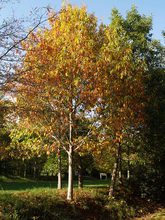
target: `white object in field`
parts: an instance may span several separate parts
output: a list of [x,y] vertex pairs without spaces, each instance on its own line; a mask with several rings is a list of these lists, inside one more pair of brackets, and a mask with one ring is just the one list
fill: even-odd
[[105,173],[100,173],[100,179],[103,179],[104,176],[106,180],[107,178],[107,174]]

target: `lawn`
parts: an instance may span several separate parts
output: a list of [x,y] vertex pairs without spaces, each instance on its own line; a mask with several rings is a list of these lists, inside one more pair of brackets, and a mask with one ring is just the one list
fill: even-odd
[[121,215],[122,219],[126,217],[132,216],[132,212],[127,205],[128,204],[122,202],[113,200],[112,202],[109,202],[107,192],[109,180],[89,179],[84,180],[84,189],[80,191],[77,187],[77,181],[74,182],[74,201],[70,202],[66,200],[66,193],[67,181],[63,181],[64,189],[62,190],[57,190],[57,181],[37,181],[21,178],[11,178],[1,177],[0,180],[0,219],[14,220],[26,220],[35,219],[46,220],[59,219],[68,220],[103,219],[109,219],[109,215],[114,219],[120,219],[115,217]]
[[[165,209],[161,209],[155,208],[155,211],[150,209],[149,213],[144,212],[137,216],[145,215],[141,218],[134,218],[141,208],[145,208],[142,206],[139,210],[132,206],[134,204],[127,204],[127,202],[122,199],[109,199],[107,194],[108,190],[109,180],[89,179],[84,179],[84,189],[80,191],[77,187],[77,180],[74,181],[74,201],[71,203],[66,200],[66,194],[67,182],[65,179],[63,182],[63,190],[57,190],[57,180],[51,181],[38,181],[24,178],[16,177],[10,177],[0,176],[0,219],[7,219],[11,220],[16,219],[22,219],[26,220],[31,219],[41,219],[45,220],[52,219],[77,220],[92,219],[99,220],[103,219],[120,220],[126,219],[147,220],[165,220]],[[150,210],[152,214],[149,214]],[[1,218],[2,215],[5,218]]]
[[[40,189],[41,191],[42,187],[44,190],[45,188],[50,189],[56,189],[57,187],[57,182],[56,178],[54,181],[45,181],[37,180],[39,181],[27,179],[26,178],[14,177],[6,178],[8,177],[1,176],[0,179],[0,191],[20,191],[29,190]],[[90,179],[86,179],[85,181],[84,179],[84,188],[104,188],[108,187],[109,183],[109,180]],[[63,182],[63,188],[66,188],[67,186],[67,182],[65,179]],[[77,182],[75,179],[74,183],[74,187],[77,188]]]

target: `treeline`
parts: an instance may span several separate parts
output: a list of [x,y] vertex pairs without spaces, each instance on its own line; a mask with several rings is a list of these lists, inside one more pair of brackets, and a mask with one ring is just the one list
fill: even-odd
[[68,189],[67,200],[73,200],[73,185],[74,169],[79,177],[79,184],[82,188],[83,174],[89,175],[96,172],[106,172],[112,177],[109,189],[109,197],[114,196],[115,190],[120,188],[129,193],[156,199],[163,199],[164,189],[164,177],[165,141],[164,137],[165,123],[165,110],[164,105],[165,99],[164,48],[159,41],[152,39],[152,18],[140,14],[134,6],[123,18],[116,8],[112,12],[110,25],[99,24],[95,15],[88,13],[85,7],[80,8],[66,5],[57,13],[49,9],[48,20],[49,26],[39,29],[34,29],[20,44],[17,53],[21,62],[13,67],[14,72],[3,84],[3,91],[0,102],[1,114],[1,143],[0,147],[1,155],[1,171],[24,176],[29,175],[35,177],[42,175],[58,175],[58,188],[62,188],[62,174],[68,172]]

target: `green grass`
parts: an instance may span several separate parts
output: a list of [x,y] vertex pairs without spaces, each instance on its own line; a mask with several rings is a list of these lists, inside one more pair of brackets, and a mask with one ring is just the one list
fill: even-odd
[[[50,220],[54,219],[59,220],[76,220],[93,219],[106,220],[104,219],[118,220],[129,219],[134,216],[134,210],[126,204],[126,202],[122,200],[114,200],[116,199],[109,200],[107,195],[99,188],[91,188],[87,187],[82,190],[76,188],[74,191],[74,200],[70,202],[66,200],[66,189],[61,190],[46,188],[35,188],[34,190],[16,191],[0,191],[0,219],[7,220],[32,220],[36,219],[45,220]],[[93,181],[89,183],[93,185]]]
[[[42,181],[32,180],[18,177],[10,178],[9,178],[2,176],[0,178],[0,191],[23,191],[28,190],[47,189],[56,189],[57,187],[57,180],[51,181]],[[84,188],[104,188],[108,187],[109,181],[107,180],[95,180],[91,179],[93,180],[84,180]],[[65,179],[63,182],[63,188],[66,188],[67,186],[67,182]],[[77,185],[77,181],[74,181],[74,186],[76,189]]]
[[[32,218],[35,214],[40,220],[40,215],[46,216],[49,215],[51,220],[55,214],[57,219],[62,219],[71,220],[78,219],[80,220],[83,215],[89,216],[89,219],[93,219],[100,214],[100,219],[106,219],[110,215],[113,220],[119,219],[121,220],[126,219],[132,216],[133,217],[135,213],[134,208],[128,206],[124,200],[113,200],[115,199],[109,200],[107,193],[107,191],[109,184],[109,180],[89,179],[84,179],[84,189],[80,191],[77,187],[77,180],[74,181],[74,202],[69,204],[66,200],[67,182],[65,179],[63,182],[63,190],[57,190],[57,178],[53,181],[40,181],[17,177],[10,177],[0,176],[0,220],[1,218],[1,214],[5,215],[5,219],[34,219]],[[165,220],[165,209],[162,208],[157,211],[142,218],[136,218],[140,220],[144,219],[149,220]],[[102,210],[101,215],[98,210]],[[94,213],[89,210],[95,210]],[[14,218],[15,214],[18,218]],[[41,219],[48,219],[46,217]]]
[[165,220],[165,209],[160,209],[157,211],[152,215],[150,215],[152,216],[147,219],[150,220],[148,219],[152,220]]
[[152,219],[155,220],[165,220],[165,209],[162,209],[156,213],[153,217]]
[[152,214],[149,214],[143,217],[137,218],[135,219],[138,220],[165,220],[165,209],[163,208],[161,208],[159,209]]

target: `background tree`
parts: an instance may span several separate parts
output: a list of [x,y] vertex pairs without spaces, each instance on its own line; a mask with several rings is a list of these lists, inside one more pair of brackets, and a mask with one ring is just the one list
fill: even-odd
[[[42,170],[41,175],[54,176],[58,175],[59,170],[58,161],[58,155],[53,153],[49,155],[44,165]],[[65,175],[63,174],[67,173],[67,155],[63,152],[61,156],[62,163],[61,166],[61,175]]]
[[[121,16],[117,10],[114,10],[112,20],[116,19],[120,19],[120,22],[127,35],[132,43],[132,45],[134,60],[137,56],[145,61],[146,65],[145,72],[145,78],[144,82],[145,94],[147,98],[145,102],[145,107],[146,111],[145,118],[145,123],[143,123],[139,132],[139,139],[141,143],[140,146],[141,146],[137,152],[139,154],[138,158],[142,158],[145,162],[135,168],[134,171],[137,170],[136,177],[136,186],[144,189],[143,184],[148,182],[145,192],[149,193],[150,189],[155,185],[154,182],[159,174],[161,180],[162,178],[161,170],[163,169],[162,163],[158,162],[163,160],[164,154],[162,150],[164,148],[163,133],[164,115],[162,105],[164,97],[163,98],[164,84],[164,48],[159,41],[153,39],[151,31],[152,29],[152,18],[141,14],[137,11],[136,7],[132,7],[132,8],[127,14],[125,19]],[[161,151],[162,159],[159,158],[160,153]],[[155,157],[154,161],[150,159]],[[155,170],[154,167],[160,167]],[[154,192],[150,192],[151,196]],[[160,175],[159,173],[160,168]]]
[[106,35],[105,42],[101,50],[101,55],[102,59],[101,61],[102,67],[101,74],[102,72],[101,79],[105,82],[102,86],[102,100],[98,109],[101,114],[101,123],[103,127],[104,139],[110,142],[112,148],[115,147],[114,154],[114,158],[116,158],[112,174],[112,181],[110,191],[110,196],[112,195],[114,190],[114,186],[116,181],[117,173],[120,171],[119,175],[121,173],[122,151],[122,144],[124,137],[129,135],[129,129],[132,128],[135,130],[143,123],[144,95],[143,75],[144,71],[145,65],[141,59],[141,57],[136,57],[136,60],[134,60],[132,46],[128,37],[122,26],[122,19],[115,14],[115,19],[113,16],[112,23],[106,29]]

